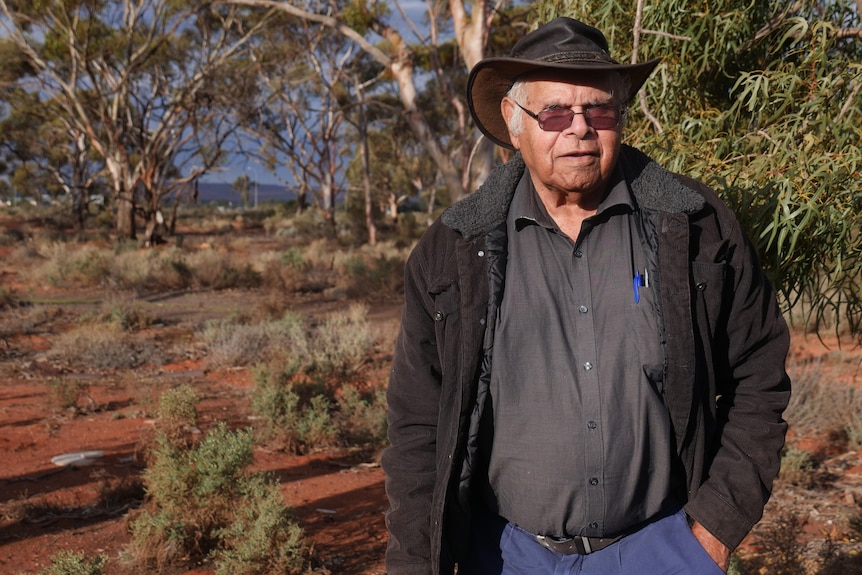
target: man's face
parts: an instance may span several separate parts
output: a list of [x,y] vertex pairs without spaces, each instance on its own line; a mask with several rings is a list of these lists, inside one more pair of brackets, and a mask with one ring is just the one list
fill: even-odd
[[[512,143],[521,153],[539,193],[578,194],[586,199],[601,201],[616,164],[621,143],[621,126],[610,129],[595,129],[588,124],[583,114],[576,114],[570,126],[561,132],[543,131],[536,120],[529,117],[509,98],[504,98],[501,110],[508,123],[511,114],[524,114],[520,134],[510,134]],[[618,102],[613,101],[610,81],[591,81],[580,84],[572,83],[559,74],[541,74],[530,78],[526,85],[526,102],[518,102],[534,114],[549,108],[567,108],[583,113],[584,107],[606,104],[618,107]]]

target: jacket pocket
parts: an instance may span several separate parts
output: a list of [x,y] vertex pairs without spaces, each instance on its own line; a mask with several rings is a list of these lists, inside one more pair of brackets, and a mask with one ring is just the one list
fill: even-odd
[[691,267],[692,279],[694,283],[695,299],[698,320],[703,322],[713,334],[718,323],[721,312],[722,296],[724,289],[726,264],[721,263],[692,262]]
[[438,351],[441,355],[439,363],[443,366],[444,357],[447,341],[453,343],[457,341],[457,332],[451,331],[457,329],[457,318],[459,314],[460,295],[455,282],[451,281],[432,285],[427,292],[433,301],[432,318],[434,322],[435,335]]

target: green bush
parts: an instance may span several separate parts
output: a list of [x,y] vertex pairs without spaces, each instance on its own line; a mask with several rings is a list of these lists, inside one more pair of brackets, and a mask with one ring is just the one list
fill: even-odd
[[342,437],[349,444],[359,444],[377,446],[385,443],[387,436],[387,427],[385,389],[376,390],[366,398],[353,386],[348,385],[343,387],[340,395],[337,399],[339,428]]
[[64,550],[59,552],[51,558],[51,565],[40,572],[41,575],[102,575],[108,558],[104,555],[100,555],[88,560],[83,552],[80,553],[69,550]]
[[296,362],[287,367],[260,365],[254,369],[255,386],[251,395],[251,410],[263,421],[259,431],[264,439],[278,443],[286,449],[299,453],[339,445],[358,445],[376,447],[385,443],[387,431],[385,389],[363,394],[353,385],[346,384],[339,390],[320,384],[316,379],[307,377],[301,372]]
[[289,510],[282,502],[276,482],[267,476],[247,471],[253,459],[253,440],[251,432],[246,430],[230,431],[224,423],[218,423],[197,445],[189,447],[178,445],[163,432],[157,432],[157,443],[150,466],[144,473],[147,495],[144,505],[130,523],[132,539],[129,549],[131,560],[143,569],[158,569],[186,557],[192,560],[213,558],[219,566],[219,573],[300,573],[305,549],[301,530],[291,518]]
[[176,388],[164,392],[159,398],[157,426],[162,431],[170,438],[179,440],[189,428],[196,426],[197,422],[197,410],[198,398],[196,390],[190,385],[184,384]]
[[285,367],[258,365],[254,371],[255,386],[251,396],[251,407],[253,412],[263,420],[263,426],[260,431],[264,438],[281,444],[286,449],[297,452],[305,452],[315,448],[334,446],[337,440],[337,429],[333,423],[330,413],[331,402],[320,386],[302,375],[298,363],[292,363]]
[[251,477],[243,487],[244,505],[237,510],[232,523],[219,532],[220,539],[229,543],[213,553],[216,575],[252,575],[301,573],[305,564],[305,550],[304,533],[283,503],[278,484],[258,475]]

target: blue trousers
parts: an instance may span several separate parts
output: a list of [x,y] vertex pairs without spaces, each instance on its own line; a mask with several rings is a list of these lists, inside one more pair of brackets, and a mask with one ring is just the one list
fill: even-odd
[[720,575],[724,572],[716,565],[691,532],[683,510],[653,522],[600,551],[585,555],[563,555],[548,549],[539,544],[531,534],[512,524],[498,518],[480,519],[474,527],[469,554],[458,568],[457,575]]

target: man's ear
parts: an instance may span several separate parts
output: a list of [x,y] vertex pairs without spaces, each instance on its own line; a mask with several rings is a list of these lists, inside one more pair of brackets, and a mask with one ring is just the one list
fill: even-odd
[[[510,97],[504,97],[501,101],[501,113],[508,129],[510,122],[511,115],[519,112],[515,103]],[[511,130],[508,130],[510,139],[513,146],[517,151],[519,149],[518,134],[513,134]]]

